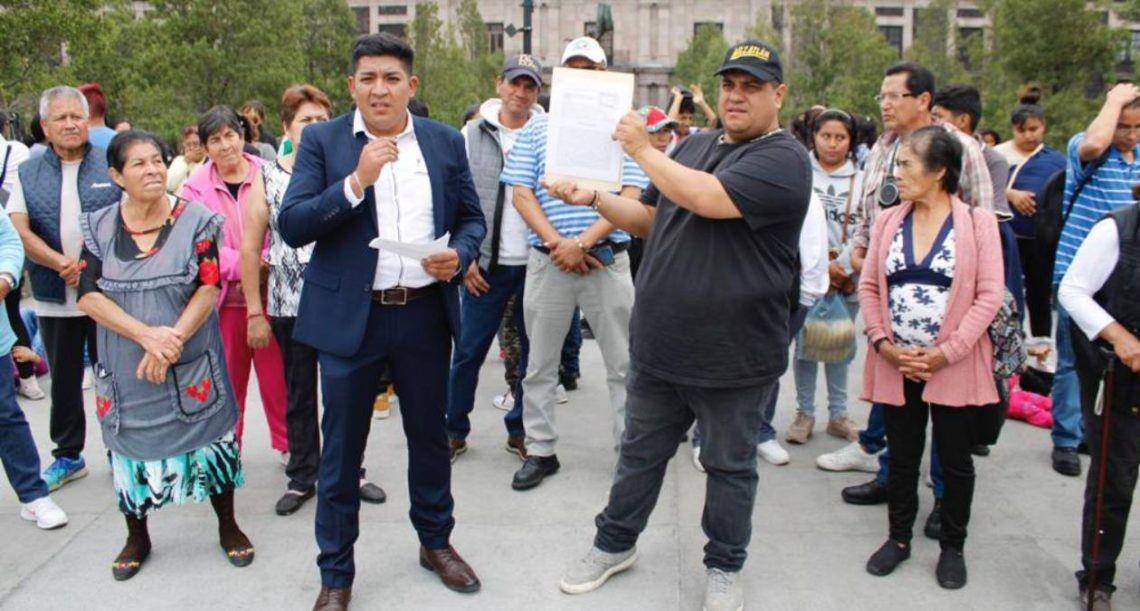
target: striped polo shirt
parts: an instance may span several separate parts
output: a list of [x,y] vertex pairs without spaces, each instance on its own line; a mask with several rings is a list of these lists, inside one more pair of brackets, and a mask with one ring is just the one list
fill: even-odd
[[[1062,231],[1056,255],[1053,282],[1054,286],[1058,286],[1081,244],[1092,228],[1105,214],[1125,205],[1133,204],[1132,187],[1140,178],[1140,146],[1133,150],[1134,158],[1132,163],[1127,162],[1115,146],[1110,146],[1104,163],[1098,168],[1084,187],[1075,203]],[[1070,201],[1078,175],[1086,171],[1090,162],[1082,162],[1079,156],[1079,148],[1085,137],[1084,132],[1073,135],[1068,144],[1068,156],[1064,197],[1064,207]]]
[[[508,156],[500,180],[507,185],[526,187],[534,191],[545,215],[562,237],[575,237],[583,232],[599,219],[598,213],[587,206],[573,206],[551,196],[539,182],[546,173],[546,156],[548,125],[548,116],[540,115],[533,118],[523,129]],[[649,180],[641,168],[627,155],[623,155],[622,182],[624,186],[633,186],[643,189],[649,186]],[[628,233],[616,229],[605,239],[615,243],[627,242],[630,238]],[[528,240],[531,246],[542,246],[542,241],[532,229],[528,233]]]

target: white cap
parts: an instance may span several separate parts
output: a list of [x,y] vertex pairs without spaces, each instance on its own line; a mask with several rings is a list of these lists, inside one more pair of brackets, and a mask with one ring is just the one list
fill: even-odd
[[600,45],[597,40],[588,36],[584,36],[571,41],[566,47],[561,60],[562,64],[575,57],[583,57],[605,68],[607,64],[605,52]]

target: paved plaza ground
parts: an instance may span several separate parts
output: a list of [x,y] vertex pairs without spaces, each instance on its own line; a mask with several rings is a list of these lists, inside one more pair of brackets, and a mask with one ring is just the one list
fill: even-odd
[[[354,609],[621,610],[700,609],[704,586],[701,520],[705,476],[693,468],[686,443],[669,466],[658,506],[639,544],[641,556],[635,567],[592,594],[572,597],[559,593],[557,582],[564,567],[589,548],[593,534],[593,518],[605,503],[615,459],[610,447],[611,418],[599,349],[589,340],[583,348],[581,388],[558,411],[560,472],[527,493],[510,490],[510,478],[520,461],[501,447],[506,435],[490,397],[503,390],[502,363],[493,356],[483,368],[469,450],[453,467],[456,526],[452,542],[480,575],[484,588],[476,595],[453,594],[417,564],[417,540],[408,521],[405,444],[398,417],[374,422],[366,457],[369,476],[389,493],[386,505],[362,507]],[[749,560],[743,572],[748,609],[940,610],[979,609],[1075,609],[1080,511],[1084,479],[1059,476],[1049,468],[1050,439],[1046,431],[1011,421],[990,457],[976,459],[978,478],[966,551],[970,581],[966,588],[951,593],[938,588],[933,573],[938,554],[937,542],[917,537],[912,558],[889,578],[870,577],[863,562],[887,537],[886,507],[853,507],[840,501],[840,488],[869,479],[862,473],[832,474],[815,468],[815,455],[841,447],[842,441],[824,436],[821,423],[809,445],[790,447],[792,463],[781,468],[762,463]],[[113,582],[109,567],[125,538],[88,391],[88,476],[53,495],[71,516],[68,527],[45,533],[18,518],[18,503],[7,486],[0,486],[0,609],[310,609],[319,587],[313,531],[314,501],[289,518],[274,515],[273,505],[285,487],[285,477],[268,445],[268,433],[256,391],[251,389],[245,444],[246,486],[236,495],[239,521],[256,546],[256,561],[246,569],[231,568],[219,547],[210,504],[165,508],[150,519],[154,552],[139,575],[127,582]],[[1119,609],[1140,609],[1140,533],[1133,529],[1120,560],[1115,601]],[[48,401],[22,402],[45,460],[49,456]],[[782,433],[794,414],[794,393],[789,372],[782,382],[776,425]],[[854,420],[865,423],[868,406],[851,397]],[[923,487],[919,528],[931,505],[931,491]],[[850,381],[856,388],[860,366],[853,366]]]

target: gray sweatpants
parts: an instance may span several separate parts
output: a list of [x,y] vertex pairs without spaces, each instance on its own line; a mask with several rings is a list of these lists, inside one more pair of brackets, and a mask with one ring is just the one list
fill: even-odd
[[616,253],[614,264],[583,276],[562,272],[545,253],[532,249],[529,256],[523,303],[525,324],[530,343],[527,371],[523,383],[523,417],[528,455],[553,456],[558,435],[555,426],[555,395],[561,351],[575,308],[580,308],[588,321],[605,363],[610,402],[614,412],[613,436],[617,447],[625,427],[625,381],[629,360],[629,324],[634,295],[628,254]]

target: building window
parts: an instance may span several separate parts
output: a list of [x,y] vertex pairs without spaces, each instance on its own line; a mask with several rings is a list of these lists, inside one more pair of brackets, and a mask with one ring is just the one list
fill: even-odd
[[356,35],[362,35],[370,33],[370,24],[369,7],[352,7],[356,23]]
[[695,22],[693,25],[693,35],[695,38],[702,28],[711,27],[715,29],[719,32],[723,34],[723,22]]
[[903,7],[875,7],[874,11],[876,16],[885,17],[904,17],[904,11]]
[[903,49],[903,26],[879,26],[878,30],[884,37],[889,45],[896,49],[898,56],[901,57]]
[[485,24],[487,29],[489,49],[491,53],[502,52],[504,47],[504,25],[502,22],[492,23],[489,22]]
[[377,9],[378,14],[382,16],[400,16],[407,15],[407,5],[379,5]]
[[406,24],[398,23],[389,23],[387,24],[379,24],[377,30],[378,33],[388,33],[402,39],[406,38]]
[[973,69],[971,58],[974,51],[980,48],[983,38],[983,29],[972,27],[962,27],[957,29],[957,34],[955,42],[957,59],[968,71]]
[[608,64],[612,65],[614,61],[613,38],[613,31],[606,32],[600,39],[597,36],[596,28],[597,24],[593,21],[589,21],[584,23],[583,34],[596,38],[601,46],[606,55]]
[[1129,37],[1123,40],[1118,55],[1118,61],[1123,64],[1132,64],[1137,59],[1137,55],[1140,54],[1140,30],[1132,30]]
[[964,8],[964,9],[957,9],[957,17],[960,19],[976,19],[984,17],[984,11],[977,9]]

